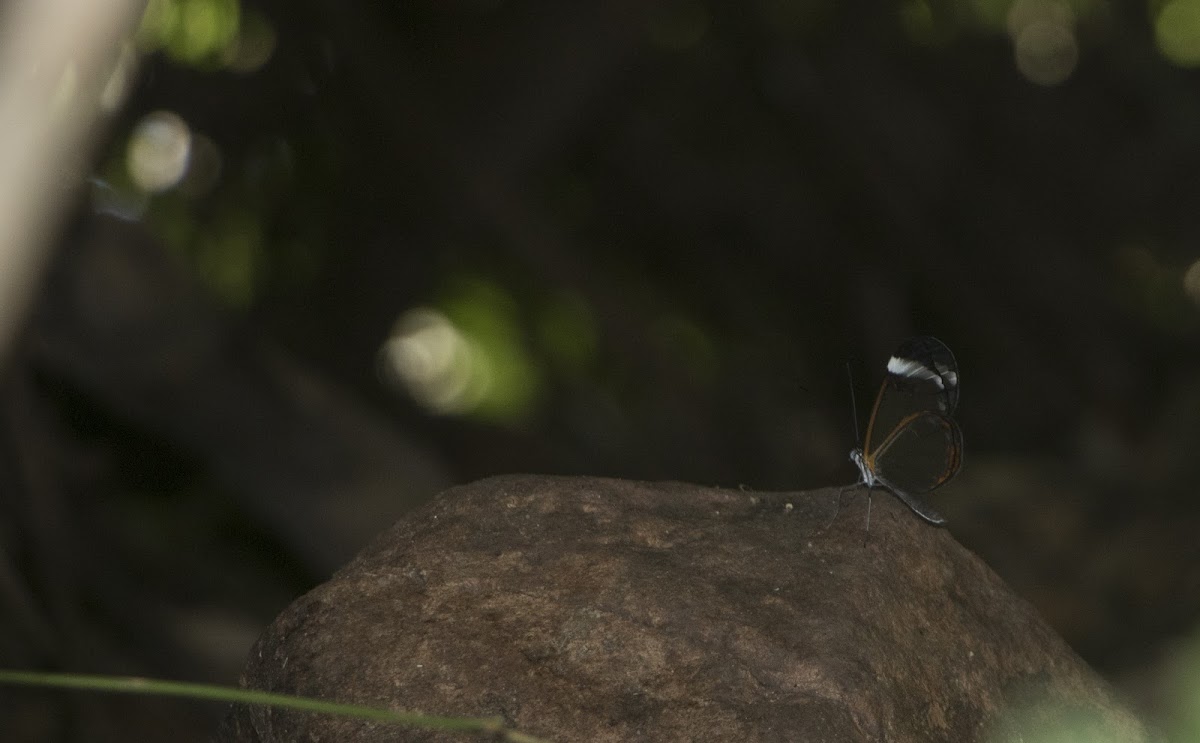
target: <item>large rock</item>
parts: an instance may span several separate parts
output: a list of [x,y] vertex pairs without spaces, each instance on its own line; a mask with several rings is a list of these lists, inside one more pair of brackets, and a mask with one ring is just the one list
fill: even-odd
[[[242,678],[247,687],[444,715],[501,716],[520,731],[559,741],[952,741],[1036,739],[1037,728],[1053,723],[1059,708],[1122,741],[1146,740],[1146,733],[1099,679],[1031,609],[945,530],[926,525],[887,493],[875,492],[869,533],[865,529],[866,497],[847,493],[838,513],[838,491],[759,493],[675,484],[567,477],[507,476],[452,489],[392,527],[328,582],[294,602],[260,638]],[[235,708],[218,737],[225,742],[451,740],[450,736],[264,708]]]

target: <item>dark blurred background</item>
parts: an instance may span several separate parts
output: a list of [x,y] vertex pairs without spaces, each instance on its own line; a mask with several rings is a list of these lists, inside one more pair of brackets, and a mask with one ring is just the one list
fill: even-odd
[[[1200,707],[1193,634],[1200,608],[1200,46],[1200,0],[973,0],[665,2],[155,0],[138,31],[143,63],[96,159],[88,191],[61,232],[52,272],[6,370],[0,450],[2,665],[233,682],[256,634],[294,597],[323,579],[396,518],[449,485],[503,472],[580,473],[786,491],[852,483],[855,428],[845,366],[852,368],[860,427],[890,352],[910,334],[938,335],[959,357],[966,464],[957,480],[931,497],[956,537],[987,561],[1144,714],[1178,734]],[[205,740],[220,710],[201,705],[3,690],[0,723],[20,740]]]

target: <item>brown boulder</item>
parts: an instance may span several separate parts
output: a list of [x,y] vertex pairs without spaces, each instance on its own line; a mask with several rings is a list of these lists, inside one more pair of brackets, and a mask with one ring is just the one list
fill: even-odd
[[[993,731],[1003,740],[1032,739],[1063,710],[1124,742],[1148,739],[1141,725],[1114,701],[1107,687],[1024,602],[946,531],[924,523],[892,497],[876,490],[869,534],[864,531],[866,497],[847,493],[834,519],[838,492],[758,493],[676,484],[573,477],[505,476],[451,489],[389,529],[331,580],[294,602],[260,638],[242,678],[247,687],[442,715],[499,716],[521,731],[557,741],[974,741]],[[258,707],[235,707],[217,739],[237,742],[455,740],[452,736]],[[1023,715],[1017,708],[1032,701],[1041,711]]]

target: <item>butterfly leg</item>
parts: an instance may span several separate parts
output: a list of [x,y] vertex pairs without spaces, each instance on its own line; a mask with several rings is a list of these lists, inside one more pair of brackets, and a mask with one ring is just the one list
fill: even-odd
[[828,522],[822,527],[821,531],[823,532],[829,529],[834,523],[840,514],[842,499],[845,493],[856,488],[862,483],[857,483],[853,485],[844,487],[839,490],[835,505],[835,512]]
[[866,522],[865,526],[863,548],[867,546],[869,535],[870,520],[872,505],[872,495],[873,485],[869,485],[867,492],[868,506],[866,516]]

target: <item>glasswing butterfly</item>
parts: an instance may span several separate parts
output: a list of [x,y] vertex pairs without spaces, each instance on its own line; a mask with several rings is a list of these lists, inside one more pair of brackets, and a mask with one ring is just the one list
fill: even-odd
[[[954,477],[962,463],[963,444],[961,430],[952,418],[959,396],[959,375],[956,360],[947,345],[932,337],[917,337],[904,341],[888,361],[887,374],[875,400],[861,448],[851,451],[850,458],[857,466],[868,493],[877,486],[890,491],[920,517],[935,525],[945,524],[945,519],[917,497],[935,489]],[[871,503],[868,499],[868,527]]]

